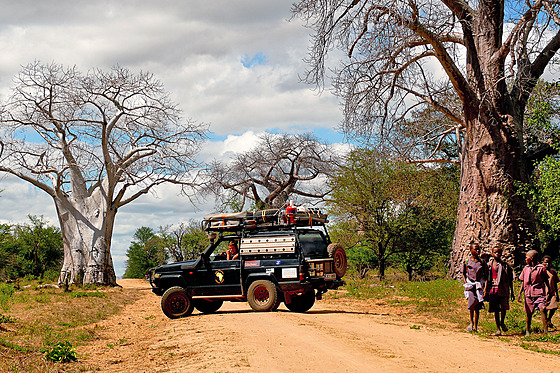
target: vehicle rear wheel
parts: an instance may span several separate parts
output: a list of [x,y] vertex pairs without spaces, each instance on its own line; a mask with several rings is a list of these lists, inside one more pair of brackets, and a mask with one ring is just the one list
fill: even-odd
[[280,301],[279,295],[277,290],[275,284],[267,280],[256,280],[249,286],[247,294],[247,301],[253,310],[262,312],[273,311],[278,308]]
[[311,290],[307,292],[300,295],[292,295],[290,298],[291,302],[285,304],[288,309],[293,312],[297,312],[302,313],[307,311],[312,308],[315,302],[315,292],[312,288]]
[[331,243],[327,249],[329,257],[333,258],[334,265],[333,268],[336,275],[340,278],[344,276],[347,270],[347,260],[346,253],[344,249],[341,244],[335,243]]
[[191,314],[193,310],[193,303],[191,298],[185,290],[185,289],[179,286],[175,286],[166,290],[162,297],[161,304],[162,310],[165,315],[170,318],[173,319],[179,318],[187,316]]
[[219,300],[195,299],[197,300],[193,300],[194,306],[196,309],[202,313],[207,314],[213,313],[217,311],[223,304],[223,301]]

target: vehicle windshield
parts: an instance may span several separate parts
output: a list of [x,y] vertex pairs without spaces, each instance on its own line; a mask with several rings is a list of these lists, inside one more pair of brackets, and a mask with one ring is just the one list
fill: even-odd
[[324,238],[319,231],[299,231],[299,240],[305,257],[316,258],[320,258],[324,257],[327,248],[327,244]]

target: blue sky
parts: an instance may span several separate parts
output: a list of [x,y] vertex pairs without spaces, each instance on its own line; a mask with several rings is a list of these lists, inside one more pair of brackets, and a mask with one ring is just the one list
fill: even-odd
[[[206,160],[249,149],[262,132],[313,132],[320,138],[331,143],[339,143],[344,139],[336,130],[342,117],[337,99],[326,91],[320,94],[299,80],[306,67],[304,61],[309,41],[308,30],[297,20],[289,21],[291,2],[282,0],[198,1],[193,0],[156,2],[144,0],[135,2],[46,0],[40,2],[0,0],[2,11],[0,17],[0,100],[9,96],[13,78],[22,66],[37,60],[46,63],[53,62],[76,67],[83,72],[93,68],[108,69],[117,64],[135,71],[150,71],[161,81],[182,110],[185,118],[209,124],[211,134],[200,155],[201,159]],[[117,276],[124,272],[125,253],[135,229],[143,225],[153,227],[201,218],[213,209],[213,201],[201,201],[195,208],[171,186],[163,186],[154,192],[121,209],[117,215],[112,250]],[[0,175],[0,223],[16,223],[26,221],[28,215],[44,216],[51,224],[58,225],[53,202],[46,194],[14,178]]]

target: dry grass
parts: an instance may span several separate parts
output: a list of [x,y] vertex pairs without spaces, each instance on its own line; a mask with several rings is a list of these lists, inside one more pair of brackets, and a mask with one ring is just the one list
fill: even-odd
[[60,289],[37,289],[32,283],[31,288],[14,291],[8,299],[2,299],[2,314],[5,322],[0,325],[0,372],[77,372],[85,370],[79,363],[57,364],[45,361],[44,352],[59,342],[68,341],[74,346],[86,343],[91,340],[96,338],[96,328],[95,323],[116,313],[127,304],[134,302],[139,296],[138,290],[106,287],[89,289],[71,288],[70,292],[64,292]]

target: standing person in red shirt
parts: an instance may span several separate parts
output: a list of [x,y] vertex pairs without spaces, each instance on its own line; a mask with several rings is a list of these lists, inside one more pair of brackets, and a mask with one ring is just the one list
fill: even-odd
[[518,278],[522,281],[518,299],[522,303],[522,293],[524,293],[524,307],[526,314],[526,335],[531,335],[531,323],[533,314],[536,310],[540,310],[541,314],[544,332],[546,335],[548,332],[548,325],[545,311],[546,301],[549,291],[549,283],[547,271],[543,265],[538,263],[538,252],[535,250],[529,250],[526,255],[526,265]]
[[545,310],[545,312],[547,319],[547,324],[549,329],[555,328],[551,321],[554,314],[558,307],[559,296],[558,291],[558,284],[560,281],[560,279],[556,271],[551,267],[552,263],[552,258],[547,255],[543,257],[542,265],[547,269],[547,273],[549,277],[549,293]]
[[468,301],[467,305],[470,312],[470,324],[467,328],[467,331],[473,332],[477,332],[480,309],[484,308],[483,300],[484,296],[484,286],[486,278],[486,264],[480,259],[480,249],[479,245],[475,243],[470,245],[471,257],[464,263],[462,271],[465,291],[464,290],[465,296]]
[[492,251],[492,257],[488,264],[488,276],[485,289],[485,298],[489,299],[488,313],[494,313],[497,330],[494,334],[498,336],[509,329],[505,326],[505,319],[506,313],[510,308],[509,301],[510,295],[512,301],[516,299],[513,286],[513,280],[514,276],[512,268],[507,263],[502,260],[503,249],[499,246],[495,246]]

